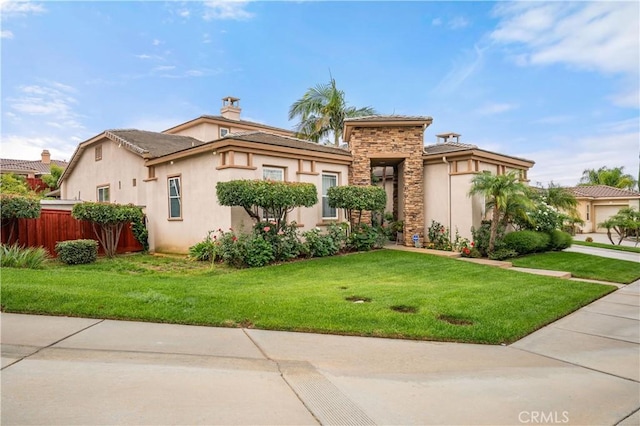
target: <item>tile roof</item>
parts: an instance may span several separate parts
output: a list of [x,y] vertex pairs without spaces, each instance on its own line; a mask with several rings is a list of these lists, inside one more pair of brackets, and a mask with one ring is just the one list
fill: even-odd
[[159,157],[170,154],[204,144],[204,142],[191,137],[131,129],[116,129],[105,131],[105,135],[116,142],[121,142],[127,145],[127,148],[140,155],[147,154],[147,157],[152,158]]
[[604,185],[585,185],[583,186],[579,186],[567,188],[570,191],[577,197],[602,198],[636,198],[640,197],[640,192],[617,188]]
[[475,149],[479,148],[475,145],[471,144],[458,143],[452,142],[446,142],[430,145],[424,146],[424,153],[428,155],[431,154],[440,154]]
[[295,132],[289,129],[280,128],[251,121],[241,119],[237,120],[226,118],[220,115],[203,115],[198,118],[203,118],[216,120],[226,122],[232,124],[243,124],[251,126],[260,127],[266,129],[276,130],[279,131],[288,132],[294,134]]
[[418,121],[431,121],[433,117],[427,116],[419,116],[397,115],[372,115],[366,116],[345,118],[344,122],[372,121],[411,121],[413,120]]
[[8,172],[18,172],[33,173],[37,175],[46,174],[50,174],[50,165],[54,164],[64,169],[69,164],[65,161],[57,160],[51,160],[51,164],[46,164],[39,160],[32,161],[30,160],[6,159],[0,159],[0,170]]
[[322,152],[346,156],[350,157],[352,155],[345,149],[332,146],[322,145],[309,141],[286,136],[279,135],[258,131],[247,131],[245,132],[235,132],[227,134],[223,139],[231,139],[265,144],[292,148],[296,148],[311,151]]

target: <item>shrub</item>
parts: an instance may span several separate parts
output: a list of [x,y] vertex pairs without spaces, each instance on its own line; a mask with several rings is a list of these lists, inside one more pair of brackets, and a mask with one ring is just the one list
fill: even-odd
[[9,194],[2,192],[0,195],[0,211],[1,225],[4,233],[8,227],[9,231],[7,242],[11,241],[15,230],[17,229],[18,219],[31,219],[40,217],[41,207],[40,200],[32,196],[25,195]]
[[347,239],[346,246],[349,250],[358,251],[369,251],[375,248],[381,248],[387,240],[387,237],[383,230],[362,223],[356,225],[352,230]]
[[143,247],[144,252],[148,252],[149,248],[148,237],[149,233],[146,224],[146,216],[142,216],[131,222],[131,226],[132,232],[135,238]]
[[450,240],[450,236],[449,229],[442,225],[438,222],[432,220],[428,232],[429,244],[427,244],[427,247],[432,249],[441,250],[452,251],[452,244]]
[[49,258],[49,254],[44,248],[40,247],[35,248],[31,247],[20,247],[17,243],[12,245],[0,245],[0,266],[3,267],[22,268],[37,269],[41,268],[44,261]]
[[285,224],[278,230],[275,223],[269,222],[258,222],[254,227],[254,233],[261,236],[272,245],[274,258],[275,261],[285,261],[294,259],[300,256],[302,249],[302,244],[300,241],[297,230],[297,226],[295,222],[289,224]]
[[189,256],[194,259],[198,261],[209,261],[214,262],[216,255],[216,236],[212,236],[213,231],[209,231],[207,235],[204,240],[195,244],[189,248]]
[[[490,233],[491,221],[482,221],[481,226],[476,230],[473,226],[471,229],[475,248],[479,251],[482,256],[487,256],[488,252],[490,237]],[[504,225],[500,224],[498,226],[495,244],[495,251],[503,247],[503,242],[505,231]]]
[[94,232],[100,243],[107,257],[115,257],[121,231],[125,224],[141,221],[143,216],[142,209],[131,204],[123,205],[112,203],[84,202],[73,206],[72,215],[75,219],[88,221],[92,222]]
[[303,233],[304,241],[305,239],[303,252],[309,257],[323,257],[335,255],[339,251],[339,247],[330,234],[321,234],[319,228],[316,228]]
[[572,243],[572,237],[569,233],[558,230],[554,230],[549,234],[550,240],[548,247],[549,250],[559,251],[564,249],[570,247]]
[[80,239],[78,240],[73,240],[58,242],[55,247],[56,252],[60,261],[69,265],[86,264],[95,262],[97,258],[98,246],[97,241],[88,239]]
[[587,237],[585,240],[585,242],[591,243],[593,242],[593,238],[591,237]]
[[526,231],[518,231],[509,233],[504,237],[503,241],[505,248],[513,250],[519,254],[522,255],[535,252],[545,251],[549,243],[550,238],[547,234],[534,231],[524,230]]
[[514,250],[506,248],[503,248],[496,250],[488,255],[488,258],[492,260],[504,260],[509,258],[513,258],[518,256],[518,253]]
[[250,267],[259,267],[267,265],[275,260],[273,250],[273,246],[260,235],[253,234],[241,239],[241,247],[244,263]]
[[[377,186],[355,186],[337,186],[329,188],[327,193],[329,206],[335,208],[340,208],[345,209],[347,218],[351,224],[360,225],[361,216],[364,211],[379,211],[385,208],[386,202],[386,194],[385,189]],[[355,215],[357,212],[357,221]]]

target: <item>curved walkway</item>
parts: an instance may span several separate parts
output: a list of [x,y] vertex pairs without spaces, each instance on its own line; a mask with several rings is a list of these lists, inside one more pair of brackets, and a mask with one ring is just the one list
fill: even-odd
[[617,291],[511,345],[497,346],[399,340],[240,329],[233,329],[2,313],[2,424],[400,424],[488,424],[505,425],[543,423],[594,425],[636,425],[640,423],[640,281]]

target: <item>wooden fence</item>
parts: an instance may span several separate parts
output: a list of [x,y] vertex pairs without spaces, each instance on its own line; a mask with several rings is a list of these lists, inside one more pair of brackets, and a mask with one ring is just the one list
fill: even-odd
[[[78,239],[97,239],[90,222],[77,220],[72,217],[70,211],[42,209],[40,217],[36,219],[19,219],[17,229],[13,231],[12,241],[6,241],[9,236],[9,230],[2,228],[1,239],[3,244],[11,244],[17,241],[23,246],[36,247],[41,246],[48,250],[53,257],[57,256],[54,249],[57,242]],[[129,224],[124,226],[120,237],[117,252],[121,253],[143,251],[143,247],[135,238]],[[104,254],[102,249],[99,245],[99,254]]]

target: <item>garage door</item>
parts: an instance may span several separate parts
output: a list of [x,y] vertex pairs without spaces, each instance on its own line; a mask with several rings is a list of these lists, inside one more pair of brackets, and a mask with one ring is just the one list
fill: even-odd
[[[601,206],[595,205],[595,220],[596,226],[602,222],[606,221],[608,219],[612,216],[618,213],[619,210],[626,206],[618,205],[611,206],[607,205],[599,205]],[[602,228],[598,227],[595,232],[602,233],[606,233],[606,228]]]

